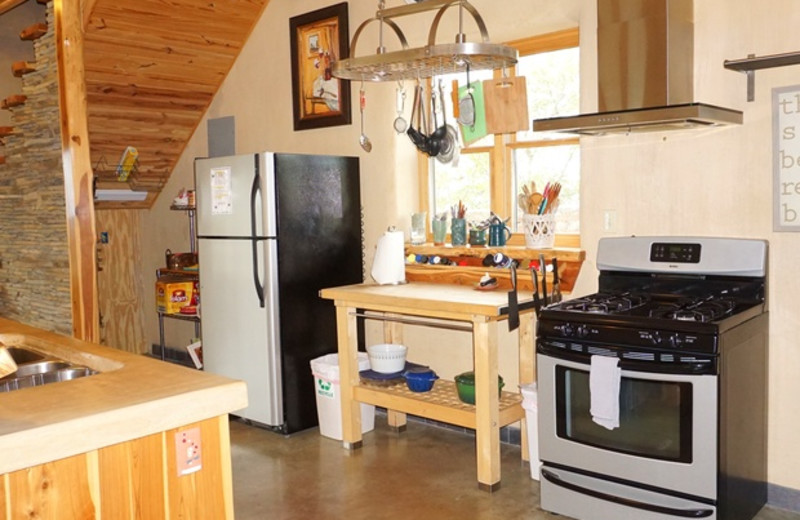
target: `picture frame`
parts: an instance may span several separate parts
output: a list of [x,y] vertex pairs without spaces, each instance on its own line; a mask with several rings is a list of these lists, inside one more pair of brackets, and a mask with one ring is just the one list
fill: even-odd
[[187,346],[186,349],[196,369],[200,369],[203,367],[202,352],[202,345],[201,341],[197,341]]
[[348,4],[343,2],[290,18],[290,44],[294,131],[352,124],[350,93],[350,81],[332,77],[332,69],[335,62],[349,56],[349,46]]

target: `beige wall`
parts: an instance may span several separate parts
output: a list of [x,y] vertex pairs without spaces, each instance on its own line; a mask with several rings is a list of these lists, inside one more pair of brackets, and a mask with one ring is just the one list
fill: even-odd
[[[800,248],[800,234],[772,232],[771,122],[770,89],[800,83],[797,67],[757,72],[755,101],[747,104],[744,75],[723,69],[723,60],[800,50],[800,13],[794,0],[766,0],[753,10],[751,0],[704,0],[696,2],[696,98],[700,101],[744,110],[745,125],[719,130],[582,139],[582,239],[588,258],[575,292],[593,291],[597,274],[593,263],[604,210],[617,211],[617,234],[715,235],[765,238],[770,240],[771,376],[769,480],[775,484],[800,490],[800,472],[796,470],[800,447],[796,439],[800,424],[800,377],[800,350],[797,346],[800,284],[792,274]],[[237,152],[251,152],[262,149],[358,155],[362,161],[362,197],[368,262],[380,233],[390,224],[406,228],[417,203],[415,155],[407,138],[396,136],[390,125],[394,114],[394,84],[367,85],[367,132],[374,144],[371,155],[358,148],[358,113],[355,109],[353,126],[292,132],[287,18],[330,4],[318,1],[272,0],[238,61],[209,111],[208,117],[236,116]],[[493,41],[504,41],[572,26],[580,19],[582,30],[582,99],[585,112],[596,109],[594,49],[594,0],[576,0],[555,3],[543,0],[473,0],[474,4],[484,17]],[[164,194],[144,221],[144,260],[151,271],[163,263],[163,249],[188,247],[184,230],[175,225],[182,216],[168,212],[169,198],[183,186],[191,186],[192,157],[206,153],[205,123],[190,143]],[[405,334],[412,360],[429,363],[445,378],[469,368],[467,335],[412,329]],[[512,388],[516,386],[513,337],[502,335],[500,370]],[[349,2],[351,34],[362,20],[374,15],[375,6],[367,2]],[[377,43],[362,40],[356,55],[372,52]],[[148,336],[157,341],[155,313],[148,320]],[[176,343],[185,344],[191,336],[191,331],[177,335]],[[408,37],[414,46],[422,40],[409,28]],[[452,41],[452,32],[442,31],[441,41]],[[416,29],[424,40],[425,23]],[[435,352],[425,345],[437,344]]]

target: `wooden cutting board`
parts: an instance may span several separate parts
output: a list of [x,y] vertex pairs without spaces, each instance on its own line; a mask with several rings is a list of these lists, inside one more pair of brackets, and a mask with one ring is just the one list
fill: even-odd
[[483,81],[483,85],[486,125],[487,133],[494,134],[511,133],[529,129],[531,124],[528,115],[526,82],[525,77],[519,77],[501,78]]
[[4,377],[16,371],[18,367],[8,351],[5,347],[0,347],[0,378]]

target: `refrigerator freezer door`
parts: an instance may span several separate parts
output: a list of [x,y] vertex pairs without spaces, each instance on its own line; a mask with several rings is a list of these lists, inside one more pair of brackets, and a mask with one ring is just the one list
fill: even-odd
[[247,382],[248,407],[235,413],[245,418],[270,426],[281,426],[284,420],[280,357],[280,344],[279,313],[276,289],[276,241],[271,239],[259,241],[259,251],[264,254],[259,260],[259,267],[265,287],[265,307],[261,307],[254,285],[251,261],[252,253],[250,240],[223,239],[201,239],[199,241],[200,266],[201,322],[204,367],[206,371]]
[[198,237],[271,237],[275,236],[274,154],[264,153],[200,159],[195,160],[195,179]]

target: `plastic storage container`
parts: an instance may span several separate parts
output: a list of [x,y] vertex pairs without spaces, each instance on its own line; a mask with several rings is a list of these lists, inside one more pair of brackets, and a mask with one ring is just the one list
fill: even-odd
[[[342,427],[342,416],[339,373],[338,354],[329,354],[311,360],[310,364],[314,380],[316,400],[320,432],[323,436],[337,440],[343,440]],[[361,416],[362,434],[374,430],[375,406],[361,403]],[[358,352],[359,371],[370,369],[370,364],[366,353]]]
[[538,394],[536,382],[519,386],[523,397],[522,405],[526,412],[526,423],[528,438],[528,443],[531,478],[538,481],[540,465],[538,443]]

